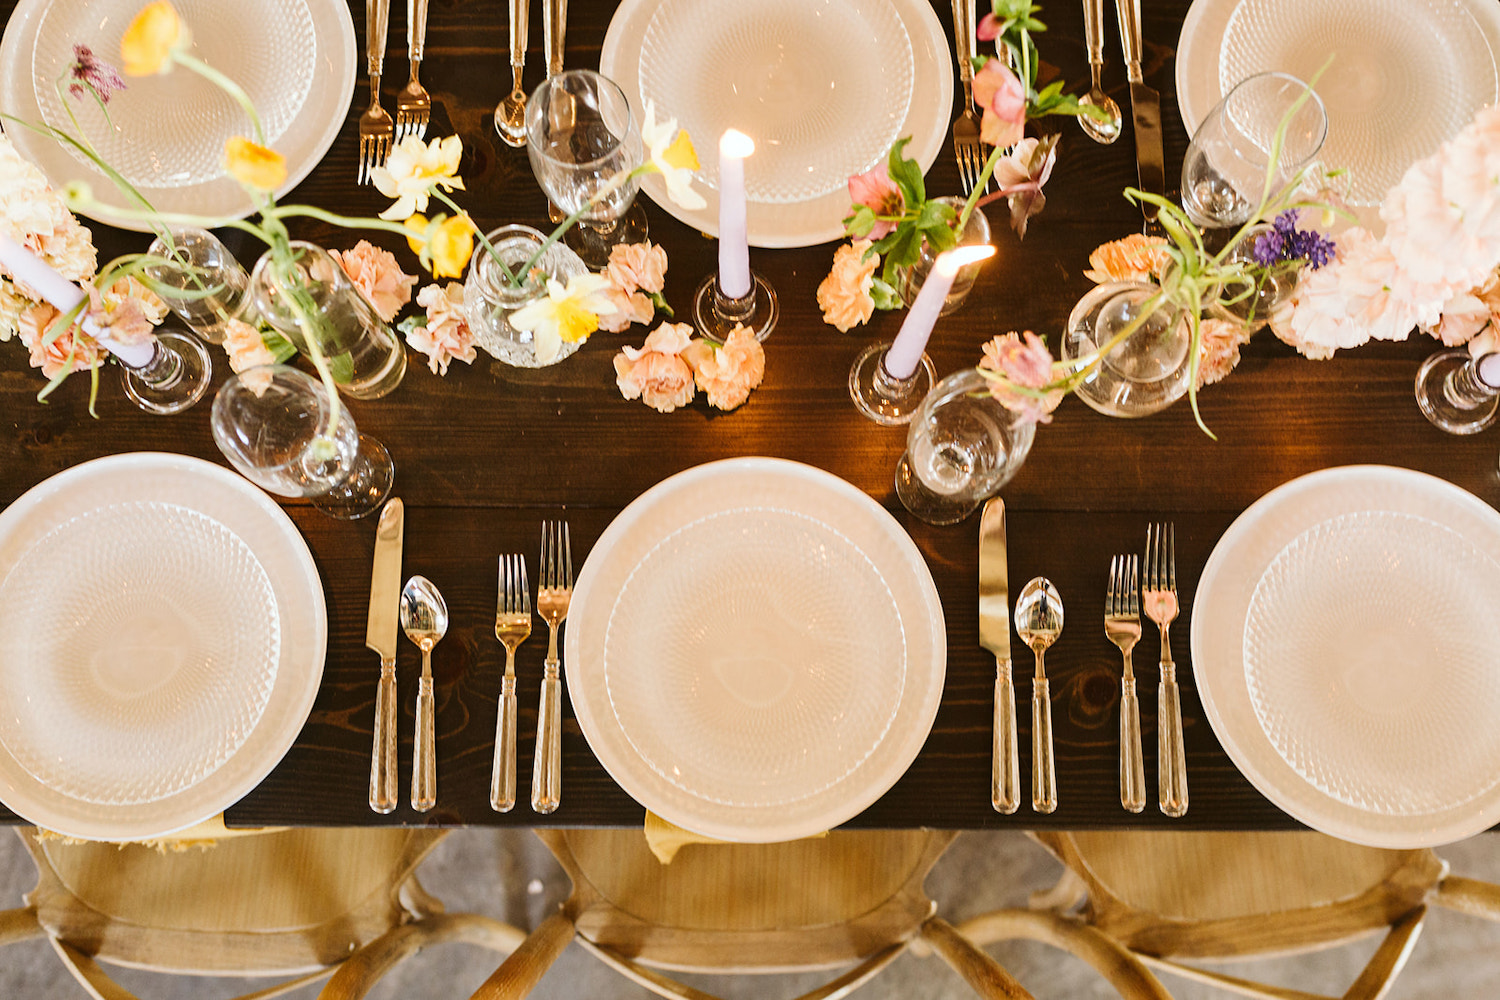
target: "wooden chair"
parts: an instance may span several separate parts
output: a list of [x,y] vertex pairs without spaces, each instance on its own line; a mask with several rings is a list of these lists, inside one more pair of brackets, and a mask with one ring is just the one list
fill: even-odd
[[291,977],[240,999],[255,1000],[279,995],[339,970],[320,996],[334,1000],[361,997],[397,960],[428,944],[459,940],[509,954],[525,937],[518,929],[474,914],[448,915],[419,885],[413,871],[444,835],[441,830],[384,828],[291,830],[227,839],[208,849],[166,854],[147,847],[39,840],[34,830],[18,830],[37,866],[38,883],[23,908],[0,912],[0,944],[45,935],[69,970],[95,1000],[135,1000],[100,966],[100,961],[162,973]]
[[[1385,850],[1362,847],[1312,833],[1080,832],[1034,834],[1068,869],[1055,889],[1034,899],[1032,904],[1060,913],[1081,905],[1080,920],[1156,968],[1262,1000],[1331,1000],[1318,994],[1258,983],[1188,965],[1184,960],[1266,956],[1327,948],[1383,931],[1386,937],[1342,1000],[1377,1000],[1385,995],[1415,944],[1429,903],[1500,921],[1500,887],[1448,875],[1447,865],[1429,850]],[[1007,932],[982,916],[959,926],[958,931],[981,943]]]
[[[547,920],[496,971],[471,1000],[509,1000],[525,996],[575,936],[586,949],[632,981],[669,1000],[715,1000],[711,995],[671,979],[656,970],[726,973],[764,973],[852,967],[798,1000],[838,1000],[868,981],[911,944],[939,953],[981,997],[1017,1000],[1031,996],[1002,966],[933,913],[937,907],[921,889],[926,874],[956,835],[939,832],[834,832],[826,837],[772,845],[697,844],[685,847],[668,867],[658,863],[638,830],[538,831],[571,878],[574,890],[559,912]],[[1124,950],[1106,942],[1099,947],[1109,958],[1096,964],[1125,996],[1170,1000],[1147,969]],[[1072,925],[1052,914],[1032,914],[1034,924]]]

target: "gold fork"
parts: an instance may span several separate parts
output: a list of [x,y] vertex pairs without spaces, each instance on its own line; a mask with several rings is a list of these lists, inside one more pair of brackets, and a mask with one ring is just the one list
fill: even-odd
[[1142,598],[1147,615],[1159,628],[1161,639],[1161,678],[1158,690],[1159,807],[1164,814],[1174,817],[1184,816],[1188,807],[1188,794],[1179,692],[1170,650],[1169,629],[1179,610],[1175,577],[1175,525],[1157,523],[1148,526]]
[[544,667],[534,763],[531,800],[533,811],[543,814],[553,813],[560,804],[561,778],[560,657],[558,651],[558,630],[568,613],[573,584],[569,526],[564,522],[542,522],[537,610],[549,626],[549,645]]
[[419,80],[419,67],[424,55],[428,0],[407,0],[410,77],[408,83],[397,95],[397,113],[395,121],[395,141],[399,143],[407,137],[424,138],[431,112],[431,98]]
[[515,665],[515,651],[530,635],[532,627],[531,602],[524,558],[514,554],[499,557],[499,580],[495,626],[496,637],[506,649],[506,664],[499,701],[495,751],[490,792],[490,804],[497,812],[508,812],[514,807],[516,799],[516,723],[517,711]]
[[380,102],[380,83],[388,30],[389,0],[366,0],[367,26],[367,67],[370,80],[370,104],[359,120],[360,145],[357,184],[369,183],[371,170],[384,163],[389,154],[394,134],[394,123],[389,113],[382,108]]
[[1104,623],[1107,638],[1121,650],[1123,661],[1120,731],[1120,793],[1122,806],[1133,814],[1144,810],[1145,794],[1138,697],[1133,670],[1132,651],[1141,636],[1140,603],[1138,585],[1138,557],[1117,555],[1111,561],[1107,590]]
[[952,133],[955,154],[965,195],[972,193],[983,171],[985,156],[981,143],[979,121],[973,110],[972,86],[976,23],[976,0],[953,0],[953,11],[955,22],[955,45],[963,94],[961,115],[954,120]]

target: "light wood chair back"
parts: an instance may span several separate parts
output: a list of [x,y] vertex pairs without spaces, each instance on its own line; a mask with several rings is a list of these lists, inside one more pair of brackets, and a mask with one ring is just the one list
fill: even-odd
[[415,949],[411,941],[464,940],[510,953],[525,937],[517,928],[471,915],[446,916],[415,879],[414,870],[444,835],[443,831],[388,829],[293,829],[227,839],[207,849],[165,853],[149,847],[40,839],[34,830],[18,830],[38,869],[38,886],[25,897],[26,908],[0,913],[0,943],[45,934],[77,980],[98,1000],[127,1000],[131,995],[110,978],[98,961],[166,973],[290,977],[248,997],[272,997],[324,976],[346,962],[354,969],[331,996],[361,996],[394,961]]

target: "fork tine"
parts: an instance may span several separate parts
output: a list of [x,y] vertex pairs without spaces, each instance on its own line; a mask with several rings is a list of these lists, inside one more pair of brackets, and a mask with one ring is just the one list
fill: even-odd
[[1168,588],[1175,593],[1176,589],[1175,570],[1175,521],[1167,525],[1168,534],[1167,567],[1168,578],[1167,583]]
[[505,609],[507,614],[513,614],[518,611],[519,597],[517,591],[517,581],[515,561],[515,555],[506,555],[505,560]]
[[1148,589],[1155,588],[1154,575],[1155,564],[1154,551],[1155,537],[1154,533],[1155,523],[1148,523],[1146,545],[1143,558],[1145,563],[1144,578],[1144,586]]
[[541,543],[539,563],[539,588],[548,590],[551,586],[550,563],[550,536],[549,532],[550,522],[543,521],[541,529]]
[[565,587],[571,591],[573,584],[573,575],[570,539],[570,529],[568,523],[562,522],[563,547],[565,566]]
[[1140,613],[1140,592],[1138,582],[1138,557],[1132,553],[1128,558],[1128,613],[1138,617]]
[[520,584],[521,605],[520,612],[529,616],[532,612],[529,588],[524,557],[516,554],[515,558],[517,565]]
[[1106,616],[1112,616],[1118,613],[1117,588],[1118,579],[1119,557],[1115,556],[1111,558],[1106,594],[1106,601],[1105,612]]

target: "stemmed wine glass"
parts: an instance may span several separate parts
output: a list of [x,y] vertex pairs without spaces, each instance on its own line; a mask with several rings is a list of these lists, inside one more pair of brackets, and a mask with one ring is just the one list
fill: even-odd
[[618,85],[592,70],[571,70],[551,76],[529,96],[526,113],[528,154],[536,179],[551,201],[568,214],[585,209],[591,199],[604,195],[597,203],[586,208],[579,225],[570,230],[564,240],[592,269],[605,267],[613,245],[644,241],[648,230],[644,210],[632,205],[640,183],[635,179],[617,183],[616,177],[639,166],[644,160],[643,142],[626,97]]

